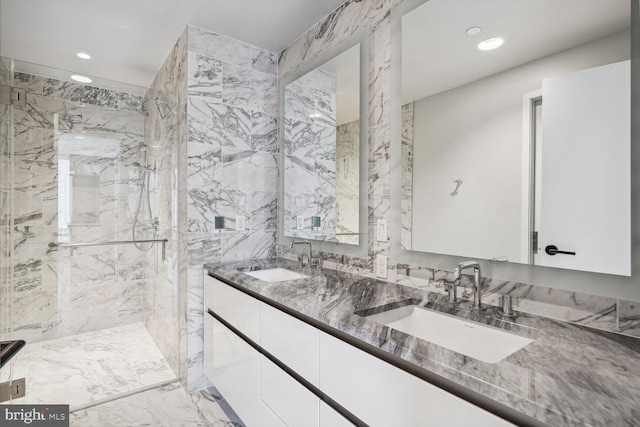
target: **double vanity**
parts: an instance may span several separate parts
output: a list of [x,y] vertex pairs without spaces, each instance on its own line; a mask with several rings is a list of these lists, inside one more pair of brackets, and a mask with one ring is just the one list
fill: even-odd
[[304,267],[285,259],[271,259],[205,266],[205,371],[247,426],[434,425],[545,425],[562,426],[585,425],[633,425],[640,417],[640,411],[634,403],[640,398],[640,340],[517,312],[512,321],[501,318],[498,307],[486,305],[481,313],[472,311],[473,301],[448,302],[448,296],[336,270]]

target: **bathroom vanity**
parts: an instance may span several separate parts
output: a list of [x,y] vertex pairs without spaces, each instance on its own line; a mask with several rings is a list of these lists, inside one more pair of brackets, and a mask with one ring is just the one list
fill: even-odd
[[[513,323],[499,319],[496,307],[487,306],[482,314],[472,313],[467,300],[450,307],[443,295],[334,270],[300,269],[291,261],[278,259],[205,266],[205,371],[247,426],[427,425],[572,425],[632,425],[640,416],[636,403],[640,397],[639,340],[521,313]],[[466,323],[465,328],[487,328],[525,340],[520,347],[498,356],[467,355],[469,348],[483,347],[483,340],[461,347],[445,340],[436,344],[401,331],[398,323],[388,326],[389,319],[408,307],[435,314],[439,330],[448,328],[438,318]],[[300,278],[286,277],[288,270],[305,276]],[[499,342],[485,347],[501,347]]]

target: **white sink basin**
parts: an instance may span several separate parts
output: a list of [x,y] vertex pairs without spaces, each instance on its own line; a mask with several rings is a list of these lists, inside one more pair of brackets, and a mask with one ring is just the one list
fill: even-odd
[[273,268],[269,269],[250,271],[245,271],[244,273],[251,276],[267,282],[276,282],[299,279],[304,278],[308,276],[283,268]]
[[413,305],[406,306],[367,316],[367,318],[395,329],[428,341],[451,350],[488,363],[496,363],[535,340],[527,338],[499,329],[464,320],[445,314],[436,312]]

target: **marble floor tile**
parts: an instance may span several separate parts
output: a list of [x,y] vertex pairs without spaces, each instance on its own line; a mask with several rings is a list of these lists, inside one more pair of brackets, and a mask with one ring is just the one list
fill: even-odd
[[219,404],[219,397],[206,390],[188,395],[177,381],[170,384],[75,412],[70,414],[70,427],[103,427],[114,426],[140,427],[144,426],[175,427],[205,426],[210,427],[240,427],[244,426],[239,420],[231,421],[221,407],[224,403]]
[[170,381],[176,377],[153,340],[141,322],[133,324],[51,340],[28,344],[17,356],[13,368],[13,378],[26,378],[27,394],[24,398],[16,399],[12,402],[18,404],[29,403],[68,404],[72,407],[131,392]]

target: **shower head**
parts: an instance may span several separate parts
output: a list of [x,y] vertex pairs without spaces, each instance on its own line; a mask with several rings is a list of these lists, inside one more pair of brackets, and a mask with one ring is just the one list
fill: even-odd
[[136,107],[136,111],[146,117],[147,117],[150,115],[148,111],[146,110],[144,101],[141,102],[140,101]]
[[166,115],[161,106],[162,105],[168,106],[169,103],[161,100],[158,97],[154,98],[140,98],[136,101],[131,101],[126,104],[135,109],[135,111],[141,114],[146,117],[149,117],[148,104],[152,102],[155,104],[159,115],[161,119],[164,119]]
[[150,116],[149,115],[148,111],[146,109],[145,104],[147,100],[143,99],[139,99],[137,100],[132,100],[127,102],[127,105],[131,107],[137,112],[141,114],[146,117]]

